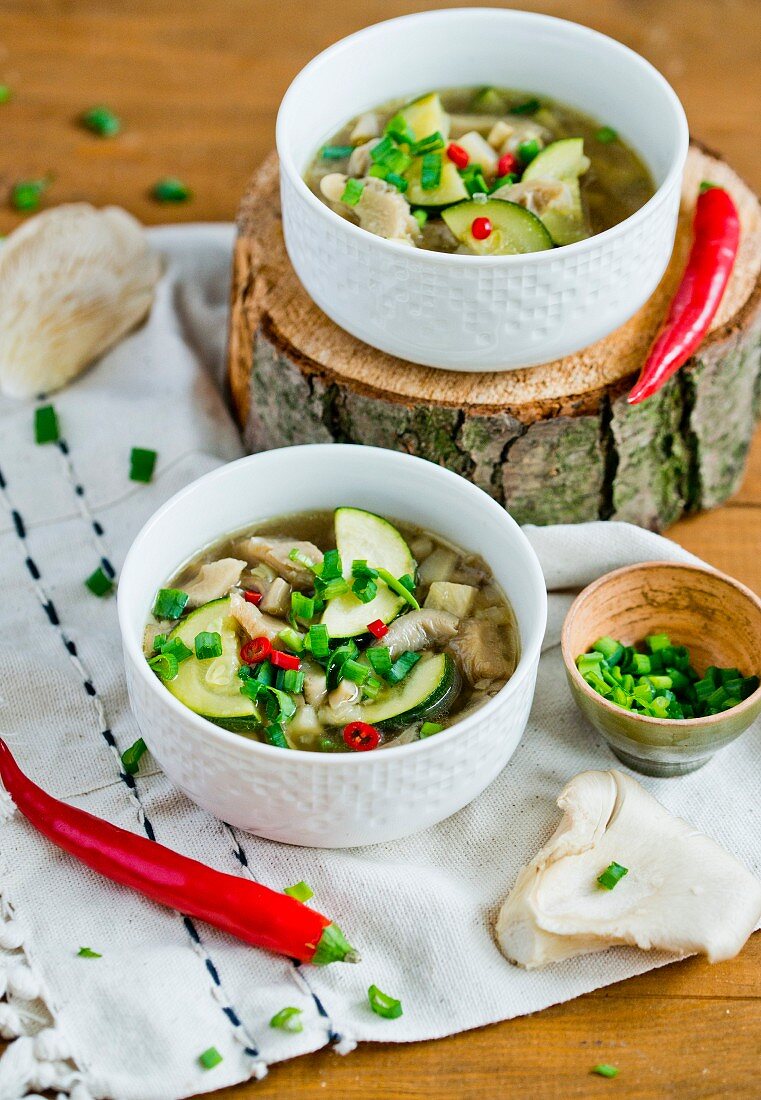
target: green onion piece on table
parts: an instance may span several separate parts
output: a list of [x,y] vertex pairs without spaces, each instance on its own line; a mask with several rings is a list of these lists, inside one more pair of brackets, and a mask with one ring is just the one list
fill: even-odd
[[595,137],[598,142],[604,144],[609,144],[615,142],[618,138],[618,134],[616,130],[609,126],[602,126],[596,133]]
[[152,611],[154,616],[158,619],[167,620],[176,620],[182,615],[189,598],[188,594],[182,590],[162,588],[158,591]]
[[0,104],[8,103],[12,97],[12,93],[10,87],[4,84],[0,84]]
[[619,1072],[618,1068],[610,1064],[599,1064],[591,1068],[591,1072],[600,1076],[607,1078],[615,1078]]
[[389,1019],[395,1019],[401,1017],[403,1013],[401,1001],[382,992],[377,986],[373,984],[368,988],[368,997],[370,1006],[372,1010],[376,1015]]
[[50,180],[46,179],[20,181],[15,184],[11,190],[10,203],[13,208],[22,212],[30,212],[38,209],[42,195],[49,185]]
[[303,1024],[300,1018],[302,1010],[295,1007],[289,1006],[282,1009],[273,1016],[270,1021],[270,1027],[286,1031],[292,1033],[297,1033],[303,1031]]
[[205,1069],[211,1069],[217,1066],[223,1061],[223,1057],[216,1048],[212,1046],[199,1055],[198,1060],[201,1066]]
[[628,868],[626,868],[616,862],[611,862],[607,868],[598,876],[597,881],[600,886],[608,890],[614,889],[624,876],[628,874]]
[[107,575],[100,566],[83,582],[89,591],[99,597],[107,596],[114,588],[114,582],[112,578]]
[[60,441],[60,429],[56,411],[53,405],[39,406],[35,411],[35,440],[37,444],[41,444]]
[[83,113],[80,121],[85,128],[102,137],[111,137],[120,133],[121,125],[120,118],[107,107],[101,105],[92,108]]
[[153,198],[160,203],[179,203],[187,201],[192,197],[192,193],[185,183],[178,178],[168,177],[155,182],[151,192]]
[[131,480],[143,483],[149,483],[152,479],[157,458],[157,451],[135,447],[131,449],[130,460],[130,471],[129,476]]
[[350,177],[346,182],[345,188],[341,196],[341,201],[347,205],[354,206],[360,201],[365,185],[362,181]]
[[98,958],[102,958],[102,954],[94,951],[89,947],[80,947],[77,953],[77,957],[94,959]]
[[314,896],[314,892],[303,880],[293,886],[284,888],[283,892],[301,902],[305,902],[309,900]]
[[147,750],[147,746],[142,738],[138,738],[129,748],[125,750],[121,757],[121,761],[125,771],[128,775],[133,775],[137,774],[141,758]]

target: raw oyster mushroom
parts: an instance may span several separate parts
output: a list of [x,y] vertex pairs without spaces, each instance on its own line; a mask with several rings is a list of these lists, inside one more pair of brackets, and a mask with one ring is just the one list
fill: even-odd
[[149,249],[142,227],[130,214],[114,206],[98,210],[86,203],[61,205],[35,216],[12,233],[0,251],[0,392],[21,399],[61,388],[144,319],[150,309],[161,268],[158,256]]
[[[719,845],[667,810],[633,779],[617,771],[594,771],[578,774],[562,791],[557,802],[565,815],[553,836],[521,872],[497,919],[496,934],[500,948],[509,959],[529,969],[618,945],[633,945],[645,950],[660,949],[683,955],[702,953],[713,963],[736,955],[761,918],[761,882]],[[613,861],[629,869],[612,891],[601,887],[596,879]]]

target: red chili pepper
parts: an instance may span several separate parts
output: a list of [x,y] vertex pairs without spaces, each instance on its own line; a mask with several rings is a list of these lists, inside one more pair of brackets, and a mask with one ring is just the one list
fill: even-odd
[[478,240],[482,240],[486,239],[491,235],[492,229],[492,224],[489,218],[485,217],[476,217],[471,224],[471,233],[474,238]]
[[98,873],[181,913],[201,919],[251,945],[318,965],[336,961],[356,962],[359,958],[336,925],[326,917],[285,894],[280,894],[249,879],[222,873],[158,844],[53,798],[31,781],[19,768],[5,742],[0,739],[0,778],[19,811],[44,836]]
[[377,638],[379,639],[385,636],[388,632],[388,627],[379,619],[372,622],[367,625],[367,630]]
[[514,154],[510,152],[505,152],[498,161],[497,170],[497,176],[500,177],[510,174],[515,174],[518,170],[518,161]]
[[261,602],[263,595],[262,593],[252,590],[243,590],[244,601],[257,605]]
[[671,303],[666,320],[652,346],[640,376],[628,397],[629,404],[637,404],[653,395],[673,376],[698,347],[717,311],[729,279],[739,245],[740,225],[737,209],[727,190],[710,184],[698,197],[693,228],[693,243],[683,277]]
[[469,155],[465,149],[455,143],[450,143],[446,150],[448,158],[460,169],[464,169],[469,164]]
[[287,670],[298,670],[300,666],[300,662],[298,657],[281,651],[272,651],[271,660],[273,666]]
[[346,745],[356,751],[369,751],[375,749],[380,741],[380,732],[373,726],[360,721],[356,721],[347,725],[343,731],[343,738]]
[[273,648],[269,639],[264,636],[259,636],[245,642],[240,649],[240,657],[243,662],[247,664],[257,664],[266,660],[273,652]]

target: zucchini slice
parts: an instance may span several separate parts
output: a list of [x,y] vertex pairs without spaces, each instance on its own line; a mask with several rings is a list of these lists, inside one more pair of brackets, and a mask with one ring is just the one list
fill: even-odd
[[589,169],[590,160],[583,152],[583,138],[570,138],[553,142],[540,152],[528,166],[523,175],[523,180],[542,179],[556,180],[565,184],[568,190],[568,202],[561,206],[551,206],[542,215],[542,220],[556,245],[567,245],[589,237],[590,230],[583,208],[578,178]]
[[405,174],[408,186],[405,196],[412,205],[435,207],[445,206],[468,198],[467,188],[455,165],[446,155],[442,153],[442,166],[440,182],[436,188],[424,191],[421,180],[422,168],[422,157],[416,157]]
[[[416,564],[407,544],[397,529],[386,520],[376,515],[359,509],[344,507],[336,510],[334,520],[336,543],[343,565],[345,578],[350,578],[353,560],[366,560],[370,566],[388,569],[396,578],[409,574],[414,576]],[[378,620],[387,623],[394,619],[405,605],[404,599],[379,582],[376,598],[364,604],[351,592],[328,602],[321,619],[331,638],[348,638],[367,633],[367,624]]]
[[405,120],[409,129],[414,137],[415,141],[420,141],[438,131],[446,141],[448,137],[450,128],[450,119],[441,102],[440,96],[436,93],[430,93],[412,102],[403,108],[399,113]]
[[[520,205],[501,199],[494,198],[483,202],[462,202],[442,212],[443,219],[456,238],[478,255],[504,255],[537,252],[553,248],[553,242],[549,232],[540,219]],[[490,235],[484,240],[475,239],[470,231],[474,218],[487,217],[493,226]]]
[[460,686],[454,661],[448,653],[434,654],[425,654],[408,675],[400,684],[385,688],[376,699],[357,708],[358,718],[382,729],[389,730],[410,725],[415,722],[440,716],[449,708]]
[[181,702],[191,710],[219,726],[234,732],[246,732],[262,728],[254,702],[240,692],[241,682],[237,674],[241,664],[239,656],[239,626],[230,612],[230,598],[226,597],[203,605],[189,615],[170,634],[169,639],[180,638],[193,652],[196,634],[203,631],[219,632],[222,643],[222,656],[208,660],[198,660],[194,655],[180,663],[177,678],[165,683],[166,688]]

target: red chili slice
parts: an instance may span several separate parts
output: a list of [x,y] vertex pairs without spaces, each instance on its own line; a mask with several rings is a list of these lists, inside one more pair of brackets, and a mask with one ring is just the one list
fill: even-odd
[[367,625],[367,630],[378,639],[384,637],[388,632],[388,627],[379,619],[372,622]]
[[281,651],[272,651],[271,660],[273,666],[287,670],[298,670],[300,663],[298,657]]
[[346,745],[356,751],[369,751],[375,749],[380,741],[380,732],[373,726],[360,721],[356,721],[347,725],[343,731],[343,738]]
[[245,601],[257,605],[261,602],[263,595],[262,593],[252,590],[244,590],[243,595]]
[[510,152],[505,152],[498,161],[497,170],[497,176],[500,177],[510,174],[515,174],[518,170],[518,161],[514,154]]
[[492,224],[488,217],[476,217],[471,224],[471,232],[473,237],[478,240],[485,240],[491,235],[492,229]]
[[247,664],[257,664],[262,662],[268,658],[273,653],[271,641],[266,636],[260,636],[249,640],[242,645],[240,652],[240,656],[242,661]]
[[469,164],[469,155],[465,149],[455,143],[450,143],[447,148],[446,152],[449,159],[460,169],[464,169]]

